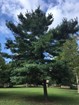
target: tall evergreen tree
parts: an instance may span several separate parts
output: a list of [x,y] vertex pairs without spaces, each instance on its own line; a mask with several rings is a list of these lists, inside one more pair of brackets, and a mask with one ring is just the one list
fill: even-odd
[[[51,14],[50,14],[46,17],[45,13],[42,11],[41,11],[39,7],[34,11],[31,12],[33,13],[28,13],[28,12],[24,15],[22,14],[18,15],[19,22],[16,26],[15,24],[11,22],[7,22],[7,27],[12,31],[15,38],[15,40],[8,39],[6,44],[6,48],[11,50],[12,54],[12,55],[8,57],[11,57],[16,66],[16,67],[20,68],[18,67],[23,67],[23,64],[22,63],[26,62],[26,64],[29,64],[30,63],[28,71],[29,73],[31,69],[31,74],[34,75],[35,75],[33,72],[37,69],[33,68],[37,66],[30,66],[34,63],[35,64],[41,65],[45,63],[43,53],[44,52],[47,45],[51,39],[52,36],[47,34],[48,26],[53,22],[53,18]],[[41,72],[42,78],[43,76],[42,80],[44,89],[44,94],[46,98],[47,96],[46,79],[47,75],[46,70],[45,72],[46,68],[45,66],[40,66],[40,69],[36,72],[36,77],[37,77],[40,72]],[[44,37],[48,36],[48,39]],[[27,65],[26,69],[26,71],[28,67]],[[42,68],[42,72],[40,71],[39,70],[41,70]],[[46,40],[42,39],[45,38]],[[28,72],[27,74],[29,75]],[[44,75],[45,73],[45,77]]]
[[8,39],[6,44],[6,48],[9,48],[14,55],[13,56],[13,60],[16,60],[14,59],[19,60],[17,59],[21,60],[19,59],[23,60],[27,60],[28,58],[28,60],[32,59],[30,60],[34,59],[32,60],[36,59],[36,60],[38,59],[33,52],[34,49],[33,44],[34,46],[34,42],[36,42],[44,35],[45,35],[48,29],[48,26],[52,23],[53,19],[51,14],[48,15],[48,17],[46,17],[44,12],[40,10],[40,8],[36,9],[33,13],[33,10],[32,13],[29,13],[27,12],[24,17],[21,13],[18,17],[18,18],[20,22],[19,21],[18,25],[13,24],[15,23],[9,22],[7,23],[7,27],[12,31],[15,38],[15,40],[14,41],[9,39]]

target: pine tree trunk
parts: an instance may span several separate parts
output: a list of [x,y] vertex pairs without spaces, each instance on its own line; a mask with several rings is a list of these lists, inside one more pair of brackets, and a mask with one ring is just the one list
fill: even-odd
[[76,77],[77,85],[77,90],[79,94],[79,78],[77,74],[76,73]]
[[47,91],[46,80],[43,80],[43,84],[44,96],[47,101],[48,94],[47,93]]

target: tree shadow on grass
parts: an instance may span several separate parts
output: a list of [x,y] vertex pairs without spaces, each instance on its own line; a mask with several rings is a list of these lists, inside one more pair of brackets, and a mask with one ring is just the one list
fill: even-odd
[[[42,94],[38,94],[37,92],[37,95],[33,93],[28,94],[30,93],[28,91],[27,94],[21,94],[18,92],[19,93],[14,92],[10,92],[6,91],[8,92],[0,92],[0,99],[11,99],[11,100],[13,99],[17,99],[28,102],[41,103],[61,103],[59,104],[63,103],[67,103],[65,104],[69,103],[75,103],[76,100],[74,98],[67,96],[61,95],[63,96],[60,95],[55,94],[57,95],[53,94],[49,96],[48,97],[47,101]],[[71,105],[72,104],[70,104],[70,105]]]
[[22,99],[26,99],[24,100],[28,101],[41,102],[70,102],[68,103],[73,102],[71,103],[75,102],[75,101],[74,97],[72,100],[72,97],[67,97],[63,96],[65,97],[61,96],[53,95],[47,97],[49,98],[45,99],[43,95],[38,95],[36,96],[27,96]]

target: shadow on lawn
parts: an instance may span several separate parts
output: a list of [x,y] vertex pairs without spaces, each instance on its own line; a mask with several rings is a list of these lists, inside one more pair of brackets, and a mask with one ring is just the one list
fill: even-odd
[[6,99],[18,99],[31,102],[42,102],[40,103],[47,102],[73,102],[71,103],[75,102],[75,99],[71,97],[58,95],[56,94],[55,96],[55,94],[50,96],[49,95],[47,100],[44,99],[43,95],[38,94],[38,95],[35,94],[34,96],[34,93],[29,95],[29,91],[28,93],[23,95],[24,94],[19,94],[19,91],[18,93],[14,92],[10,92],[6,91],[8,92],[0,92],[0,100],[1,98]]
[[48,97],[47,101],[43,96],[39,95],[41,96],[35,96],[25,97],[23,98],[27,101],[28,100],[29,101],[42,102],[48,101],[49,102],[69,102],[74,101],[72,102],[76,101],[70,97],[57,96],[53,95]]

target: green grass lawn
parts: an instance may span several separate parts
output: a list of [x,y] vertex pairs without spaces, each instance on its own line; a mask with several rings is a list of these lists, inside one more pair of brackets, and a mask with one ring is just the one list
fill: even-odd
[[78,95],[76,90],[64,89],[52,88],[48,88],[48,92],[49,96],[48,101],[45,101],[43,95],[43,89],[41,88],[3,88],[5,89],[1,88],[0,89],[0,105],[79,105],[79,95]]

